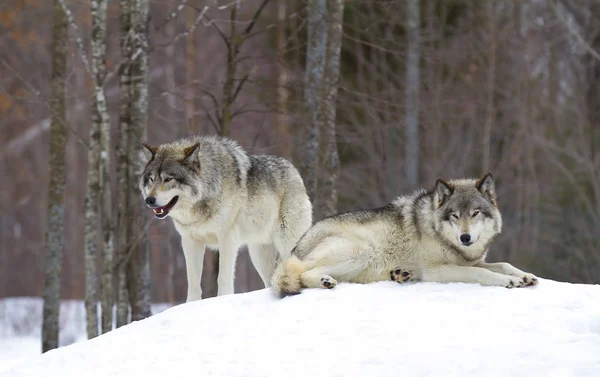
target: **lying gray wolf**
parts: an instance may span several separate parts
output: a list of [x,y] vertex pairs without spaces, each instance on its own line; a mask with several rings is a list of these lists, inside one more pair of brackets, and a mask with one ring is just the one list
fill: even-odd
[[188,285],[187,302],[201,299],[201,277],[206,246],[219,249],[218,295],[234,294],[234,277],[236,260],[240,246],[247,244],[252,262],[267,287],[279,257],[288,257],[299,239],[312,224],[312,207],[301,177],[295,167],[285,159],[272,156],[250,156],[234,141],[226,138],[209,136],[193,136],[157,146],[143,145],[149,160],[140,178],[139,184],[144,200],[158,219],[171,218],[181,237],[184,256],[186,261]]
[[522,271],[507,263],[486,263],[485,258],[490,244],[501,231],[502,223],[501,215],[497,206],[493,176],[489,173],[478,180],[470,179],[452,180],[448,182],[439,179],[431,191],[418,190],[411,195],[399,197],[384,207],[338,214],[315,223],[300,240],[289,258],[279,263],[273,276],[271,285],[276,295],[281,296],[299,293],[302,288],[334,288],[338,281],[366,283],[391,279],[400,282],[415,280],[430,282],[462,282],[511,288],[537,284],[538,280],[534,275]]

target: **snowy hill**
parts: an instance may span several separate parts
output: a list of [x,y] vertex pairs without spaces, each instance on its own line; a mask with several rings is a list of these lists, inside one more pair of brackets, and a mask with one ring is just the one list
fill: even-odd
[[542,279],[538,287],[511,290],[477,285],[421,283],[400,285],[392,282],[383,282],[369,285],[341,284],[334,290],[306,290],[300,295],[278,300],[267,290],[221,297],[180,305],[92,340],[76,343],[23,361],[0,375],[4,377],[37,376],[61,377],[74,376],[216,376],[220,377],[363,376],[371,377],[388,376],[480,376],[567,377],[600,376],[600,286],[560,283]]

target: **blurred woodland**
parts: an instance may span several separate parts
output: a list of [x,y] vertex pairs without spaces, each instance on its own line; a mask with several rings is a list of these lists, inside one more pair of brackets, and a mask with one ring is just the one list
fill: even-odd
[[[83,299],[86,294],[86,268],[98,271],[97,289],[109,283],[117,293],[123,281],[114,270],[104,277],[106,261],[124,274],[145,274],[143,269],[125,272],[124,249],[134,250],[127,258],[149,258],[149,278],[132,284],[149,284],[151,302],[183,303],[186,293],[185,263],[178,234],[169,220],[158,222],[127,179],[135,176],[142,141],[155,145],[194,133],[230,135],[251,153],[268,153],[290,158],[303,174],[315,208],[315,220],[330,213],[383,205],[394,197],[419,187],[431,187],[437,178],[478,177],[490,170],[495,176],[504,230],[491,250],[489,260],[506,260],[539,276],[568,282],[600,283],[600,0],[399,0],[395,1],[287,0],[53,0],[3,0],[0,11],[0,296],[41,296],[44,290],[45,246],[54,197],[63,193],[49,192],[50,166],[53,159],[51,129],[53,121],[65,126],[64,173],[64,224],[59,297]],[[320,56],[318,33],[342,33],[338,77],[327,70],[316,82],[309,68],[330,53]],[[236,272],[236,293],[264,287],[244,250]],[[89,203],[91,178],[103,185],[93,198],[109,198],[108,206],[98,209]],[[93,266],[85,262],[92,242],[102,251]],[[215,295],[210,268],[202,279],[206,295]],[[323,95],[324,114],[312,108],[310,93]],[[122,150],[123,124],[130,124],[129,150]],[[115,229],[115,235],[98,233],[97,239],[89,239],[90,228]],[[64,113],[56,112],[56,96],[64,86]],[[210,266],[218,265],[218,254],[206,253]],[[130,301],[137,288],[129,286]],[[99,166],[90,177],[89,166]],[[104,67],[102,42],[106,40]],[[65,67],[61,76],[57,64]]]

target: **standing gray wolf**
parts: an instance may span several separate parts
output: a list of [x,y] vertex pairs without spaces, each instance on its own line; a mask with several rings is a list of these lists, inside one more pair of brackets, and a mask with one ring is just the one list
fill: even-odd
[[411,195],[399,197],[384,207],[338,214],[315,223],[300,240],[289,258],[279,264],[272,278],[272,288],[279,297],[299,293],[302,288],[333,288],[340,281],[364,283],[387,280],[402,282],[413,279],[430,282],[462,282],[511,288],[537,284],[537,278],[506,263],[486,263],[485,258],[490,244],[501,231],[502,221],[500,212],[497,206],[493,176],[489,173],[478,180],[468,179],[446,181],[439,179],[431,191],[419,190]]
[[157,219],[172,218],[176,229],[181,236],[183,252],[186,260],[188,285],[187,302],[201,299],[201,277],[206,246],[219,249],[218,295],[234,294],[234,277],[236,260],[240,246],[247,244],[252,262],[267,287],[279,257],[288,257],[298,240],[312,224],[312,207],[301,176],[293,165],[285,159],[273,156],[249,156],[234,140],[212,136],[193,136],[157,146],[143,145],[149,161],[140,177],[139,186],[146,204],[151,207]]

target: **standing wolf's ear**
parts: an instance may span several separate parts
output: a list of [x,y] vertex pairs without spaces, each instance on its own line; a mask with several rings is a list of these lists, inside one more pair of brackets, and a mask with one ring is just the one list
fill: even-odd
[[198,159],[194,157],[198,155],[194,152],[196,152],[199,146],[199,143],[196,143],[191,146],[184,149],[184,155],[183,159],[179,160],[183,163],[191,163],[198,162]]
[[454,187],[450,184],[442,179],[439,179],[436,181],[435,192],[437,198],[438,208],[442,206],[448,198],[452,195],[454,191]]
[[144,154],[145,152],[145,154],[149,161],[150,160],[154,159],[155,155],[157,151],[157,147],[154,147],[149,145],[145,143],[142,143]]
[[488,172],[481,178],[476,182],[476,187],[483,195],[485,197],[491,201],[496,207],[497,205],[496,200],[496,196],[494,179],[491,173]]

